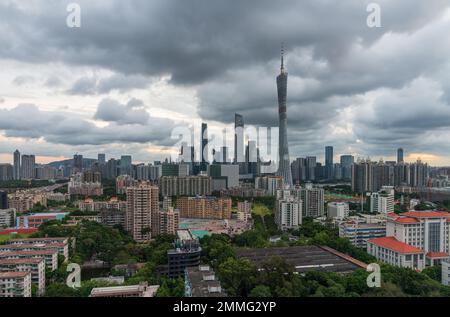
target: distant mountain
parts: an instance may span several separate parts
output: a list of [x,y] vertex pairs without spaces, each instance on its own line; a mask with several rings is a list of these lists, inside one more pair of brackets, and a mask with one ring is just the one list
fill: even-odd
[[[52,162],[47,164],[48,165],[55,168],[58,168],[62,166],[67,167],[72,167],[73,165],[73,159],[66,159],[68,160],[64,160]],[[96,159],[84,158],[83,159],[83,166],[90,166],[97,161]]]

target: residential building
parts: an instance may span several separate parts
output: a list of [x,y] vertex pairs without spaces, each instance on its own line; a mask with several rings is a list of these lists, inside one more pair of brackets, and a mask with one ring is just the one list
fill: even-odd
[[6,164],[2,163],[1,165],[0,163],[0,181],[6,181],[13,180],[14,178],[14,170],[12,165],[10,164]]
[[149,241],[152,237],[156,236],[159,230],[158,217],[159,219],[159,188],[156,186],[152,186],[146,183],[142,183],[137,186],[132,187],[128,187],[126,191],[127,195],[126,226],[126,228],[131,234],[136,241],[141,242]]
[[180,212],[172,207],[168,207],[167,209],[164,209],[159,212],[159,234],[166,234],[175,235],[179,225]]
[[8,209],[8,196],[6,191],[0,191],[0,210],[3,210]]
[[391,186],[383,186],[379,192],[375,192],[371,194],[370,203],[370,209],[371,213],[379,213],[386,214],[394,212],[394,207],[395,203],[394,198],[394,188]]
[[20,180],[21,178],[21,162],[20,164],[21,159],[21,155],[19,151],[17,150],[16,150],[13,155],[14,164],[13,167],[13,175],[15,180]]
[[0,297],[31,297],[31,283],[32,281],[30,272],[0,272]]
[[232,201],[230,198],[226,198],[206,197],[198,196],[196,197],[181,197],[177,199],[177,207],[180,211],[180,216],[183,218],[191,218],[214,219],[231,219],[231,215]]
[[19,251],[15,250],[6,252],[0,252],[0,260],[7,259],[22,259],[39,258],[43,258],[45,262],[46,267],[53,271],[58,268],[58,251],[54,249],[48,249],[46,250],[24,251]]
[[303,203],[301,199],[292,197],[285,197],[287,198],[278,199],[277,201],[275,215],[275,222],[281,230],[293,229],[297,229],[301,225],[302,221],[302,205]]
[[7,228],[12,227],[14,227],[16,222],[16,210],[12,208],[8,209],[0,209],[0,228],[3,227]]
[[276,195],[278,189],[284,189],[284,181],[283,177],[279,176],[263,176],[261,177],[256,177],[255,180],[255,189],[261,189],[266,191],[267,195],[274,196]]
[[127,188],[137,186],[139,183],[139,181],[135,180],[131,175],[125,174],[126,175],[121,175],[116,178],[116,193],[119,194],[125,194],[127,190]]
[[38,295],[42,296],[45,292],[45,260],[42,258],[26,258],[22,259],[0,259],[0,272],[29,272],[31,273],[31,281],[37,285],[38,289]]
[[349,204],[345,202],[329,202],[327,205],[327,217],[330,218],[341,219],[341,220],[348,217],[349,215]]
[[24,179],[34,179],[35,177],[35,172],[34,174],[35,168],[35,156],[33,155],[22,155],[21,170],[21,178]]
[[212,178],[204,175],[200,175],[198,176],[186,176],[182,177],[176,176],[164,176],[160,178],[159,184],[160,192],[163,197],[170,196],[194,196],[198,195],[203,196],[211,195],[212,191]]

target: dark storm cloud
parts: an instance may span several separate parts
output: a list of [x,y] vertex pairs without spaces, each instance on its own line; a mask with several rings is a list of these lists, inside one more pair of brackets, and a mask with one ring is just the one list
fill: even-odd
[[139,75],[132,75],[128,76],[121,74],[115,74],[105,78],[100,78],[100,79],[95,76],[87,77],[82,77],[76,80],[73,84],[67,91],[68,94],[73,95],[86,95],[107,94],[112,91],[116,90],[122,93],[134,89],[140,89],[144,88],[149,85],[149,78]]

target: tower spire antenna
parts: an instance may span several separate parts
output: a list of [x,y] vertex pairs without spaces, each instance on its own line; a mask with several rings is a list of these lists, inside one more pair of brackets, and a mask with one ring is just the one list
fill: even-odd
[[284,73],[284,44],[282,41],[281,46],[281,69],[280,67],[281,73]]

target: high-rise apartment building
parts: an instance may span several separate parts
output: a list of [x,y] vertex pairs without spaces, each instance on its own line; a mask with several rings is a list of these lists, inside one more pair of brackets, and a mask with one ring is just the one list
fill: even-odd
[[35,156],[33,155],[22,155],[21,170],[21,178],[24,179],[34,179],[35,177]]
[[192,196],[201,195],[199,196],[211,195],[212,191],[212,178],[204,175],[197,176],[187,176],[183,177],[173,176],[164,176],[160,178],[159,185],[160,191],[162,196]]
[[99,164],[105,164],[106,162],[106,155],[102,153],[100,153],[98,154],[98,158],[97,160]]
[[5,191],[0,191],[0,210],[4,209],[8,209],[8,199],[7,192]]
[[322,217],[324,214],[324,188],[319,188],[313,187],[312,183],[308,183],[303,187],[297,187],[293,189],[282,189],[277,191],[277,200],[280,200],[290,198],[300,199],[302,202],[302,217]]
[[16,180],[20,180],[21,178],[21,155],[19,151],[17,150],[16,150],[13,155],[14,165],[14,170],[13,172],[15,181]]
[[333,158],[334,154],[333,153],[333,147],[331,146],[326,146],[325,149],[325,177],[328,179],[333,179],[334,175],[334,171]]
[[73,157],[73,169],[72,173],[77,173],[82,172],[83,168],[83,156],[81,155],[75,154]]
[[190,218],[213,219],[231,219],[231,214],[232,202],[231,198],[202,197],[198,196],[199,197],[181,197],[177,199],[177,207],[180,211],[180,216],[183,218]]
[[352,166],[354,163],[354,156],[350,155],[342,155],[340,158],[340,162],[342,170],[342,178],[345,180],[350,180],[352,176]]
[[126,227],[136,241],[143,242],[148,241],[159,232],[159,188],[145,183],[142,183],[133,187],[128,187],[126,191],[127,196]]
[[404,161],[404,152],[403,148],[399,148],[397,151],[397,163],[403,163]]
[[297,229],[301,225],[302,221],[302,200],[297,198],[291,197],[281,199],[277,200],[276,204],[275,217],[275,222],[281,230],[293,229]]
[[383,186],[381,190],[377,192],[372,193],[370,199],[370,209],[371,213],[381,213],[386,214],[394,212],[394,207],[395,203],[394,196],[394,188],[391,186]]
[[132,157],[129,155],[122,155],[120,161],[120,175],[126,175],[133,176],[132,169]]

